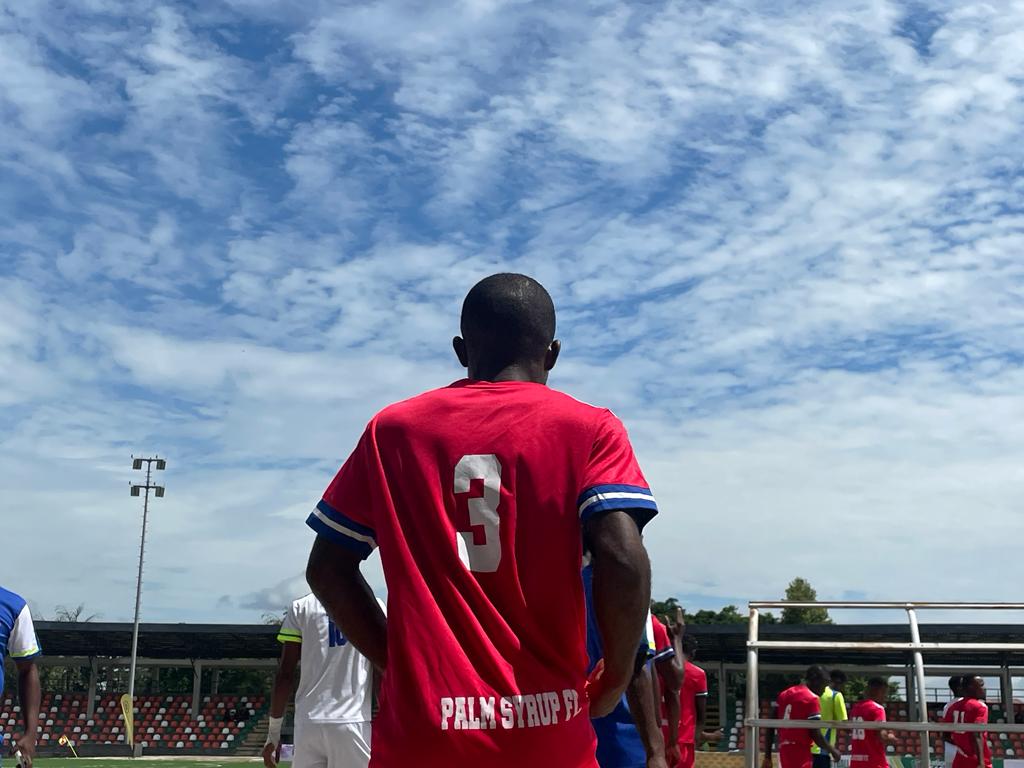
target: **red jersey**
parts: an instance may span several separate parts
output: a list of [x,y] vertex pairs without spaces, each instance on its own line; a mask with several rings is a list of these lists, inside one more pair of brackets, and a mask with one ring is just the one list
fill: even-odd
[[596,768],[595,741],[584,690],[587,669],[586,616],[581,572],[583,523],[592,515],[614,509],[630,510],[642,525],[658,511],[621,422],[612,414],[536,383],[462,381],[391,406],[374,417],[307,522],[321,535],[366,556],[378,545],[388,589],[388,662],[372,738],[371,768],[447,768],[453,765],[485,765],[489,768],[520,768],[524,765]]
[[[880,732],[875,730],[855,729],[851,733],[851,761],[854,768],[887,768],[888,764],[885,747],[882,741]],[[864,722],[886,722],[886,716],[885,707],[872,700],[865,700],[854,705],[850,712],[850,720]]]
[[668,634],[667,629],[658,617],[652,615],[652,630],[654,647],[653,648],[654,653],[653,660],[656,661],[675,657],[675,651]]
[[[810,749],[813,742],[810,729],[780,728],[778,732],[779,746],[779,759],[781,768],[805,768],[813,763]],[[809,720],[820,719],[820,698],[805,685],[801,684],[791,687],[782,692],[777,699],[778,710],[783,720]]]
[[696,739],[697,698],[708,696],[706,672],[692,662],[686,661],[684,668],[684,676],[680,691],[680,712],[679,745],[695,745]]
[[[988,723],[988,707],[986,703],[978,699],[963,698],[956,701],[948,708],[944,717],[944,722],[959,723]],[[953,768],[977,768],[980,764],[976,742],[977,734],[965,732],[954,732],[952,736],[957,752],[953,762]],[[987,732],[982,734],[984,764],[990,768],[992,764],[992,757]]]

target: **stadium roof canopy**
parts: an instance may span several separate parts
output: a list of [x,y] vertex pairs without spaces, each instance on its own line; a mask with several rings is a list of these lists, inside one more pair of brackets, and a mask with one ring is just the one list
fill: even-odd
[[[277,627],[272,625],[143,624],[140,628],[139,657],[151,659],[229,660],[234,659],[275,659],[281,650],[276,640]],[[125,657],[130,654],[132,625],[127,623],[99,623],[37,622],[36,627],[45,655],[76,657]],[[775,625],[761,624],[761,640],[853,641],[866,642],[910,642],[909,627],[905,624]],[[762,649],[760,653],[761,664],[804,665],[816,662],[855,665],[904,665],[911,661],[910,651],[792,650]],[[747,629],[745,624],[690,625],[688,629],[699,641],[699,661],[710,663],[745,664]],[[1020,642],[1021,628],[1015,625],[921,624],[923,642],[996,643]],[[993,652],[951,652],[925,653],[925,663],[931,665],[1024,666],[1024,653]]]
[[[276,640],[278,626],[270,625],[140,624],[138,657],[152,659],[263,659],[278,658],[281,648]],[[104,657],[128,657],[131,652],[132,624],[126,623],[77,622],[36,622],[35,627],[45,656]]]

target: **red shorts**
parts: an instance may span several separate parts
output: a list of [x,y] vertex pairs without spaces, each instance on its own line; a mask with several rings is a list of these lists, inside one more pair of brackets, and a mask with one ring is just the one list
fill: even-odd
[[679,745],[681,756],[680,762],[678,764],[679,768],[693,768],[695,763],[695,744],[686,744],[680,743]]
[[784,744],[778,749],[779,763],[782,768],[812,768],[813,758],[808,746],[801,744]]

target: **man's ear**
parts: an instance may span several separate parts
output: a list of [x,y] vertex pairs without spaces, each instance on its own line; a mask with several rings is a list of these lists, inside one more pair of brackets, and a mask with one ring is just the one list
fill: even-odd
[[559,339],[553,340],[548,349],[545,356],[544,367],[545,371],[551,371],[557,362],[561,349],[561,344]]
[[468,368],[469,364],[465,340],[459,336],[453,337],[453,348],[460,363],[463,367]]

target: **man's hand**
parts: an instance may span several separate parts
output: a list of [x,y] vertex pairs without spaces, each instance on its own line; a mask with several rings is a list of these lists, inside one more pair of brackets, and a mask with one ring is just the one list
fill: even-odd
[[681,750],[678,743],[666,745],[666,760],[670,768],[675,768],[681,761]]
[[605,660],[601,658],[590,674],[586,684],[586,692],[590,709],[590,717],[594,719],[606,716],[613,711],[621,699],[622,693],[628,683],[629,677],[626,677],[626,682],[621,682],[622,675],[608,674]]
[[669,766],[664,755],[656,755],[648,759],[646,764],[647,768],[669,768]]
[[23,734],[11,742],[10,751],[12,755],[20,751],[22,756],[22,764],[23,768],[31,768],[35,754],[36,748],[36,741],[28,734]]
[[723,732],[720,728],[716,730],[702,731],[702,737],[703,741],[710,742],[719,742],[723,737]]
[[264,765],[268,768],[276,768],[280,760],[281,744],[268,743],[264,746],[262,754]]
[[842,755],[838,749],[834,746],[830,745],[829,749],[833,762],[840,763],[842,759]]

